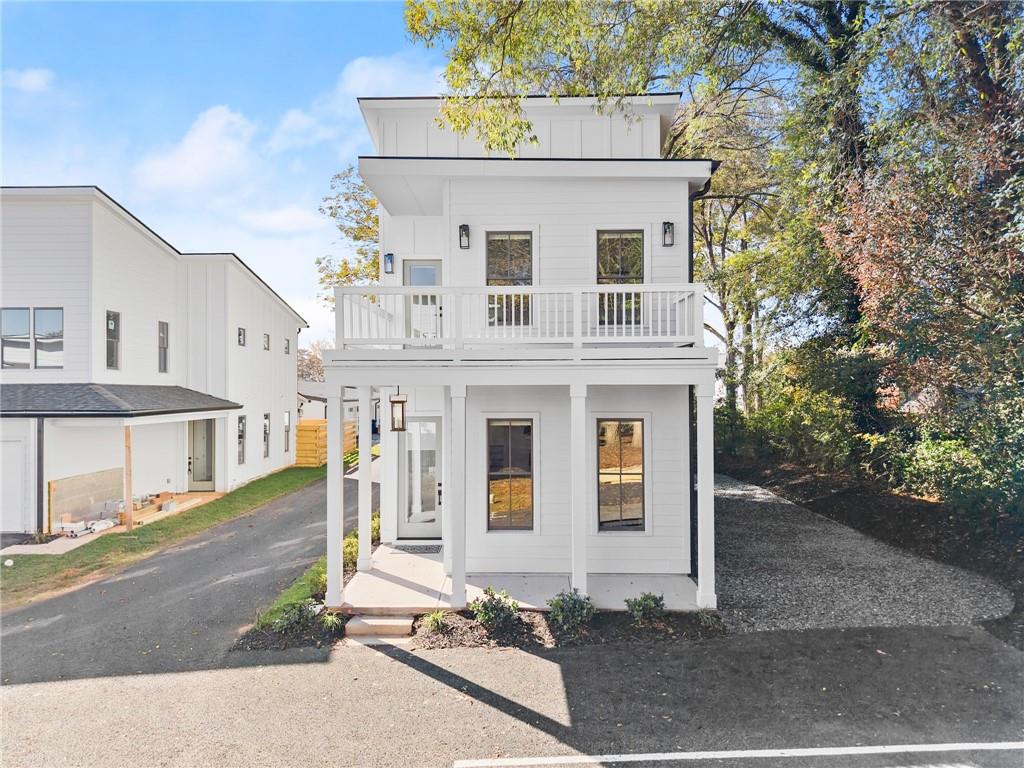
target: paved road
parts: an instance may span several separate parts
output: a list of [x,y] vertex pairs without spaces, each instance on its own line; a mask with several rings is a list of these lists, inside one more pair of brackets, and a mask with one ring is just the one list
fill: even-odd
[[[247,663],[245,655],[228,652],[241,627],[252,622],[256,609],[268,603],[326,550],[325,481],[321,481],[131,566],[127,570],[83,588],[0,616],[0,667],[4,684],[215,668]],[[346,531],[355,527],[357,514],[356,480],[346,479]]]

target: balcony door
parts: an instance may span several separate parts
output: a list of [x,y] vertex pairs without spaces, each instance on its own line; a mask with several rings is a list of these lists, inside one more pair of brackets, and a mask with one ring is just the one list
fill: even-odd
[[[409,338],[438,338],[442,336],[442,307],[436,292],[426,292],[422,294],[414,294],[407,297],[406,308],[406,333]],[[442,265],[441,260],[404,260],[403,265],[403,282],[406,287],[435,287],[441,285]]]
[[596,297],[597,304],[596,313],[598,325],[606,329],[630,330],[641,325],[643,310],[640,290],[634,292],[624,287],[632,285],[642,286],[644,282],[644,234],[642,230],[600,230],[597,234],[597,285],[624,286],[621,290],[598,293]]

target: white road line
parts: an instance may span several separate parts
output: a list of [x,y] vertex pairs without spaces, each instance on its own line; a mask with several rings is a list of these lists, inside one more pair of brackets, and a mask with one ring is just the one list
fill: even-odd
[[765,758],[882,755],[916,753],[967,752],[986,751],[1024,751],[1024,741],[1008,742],[890,745],[838,747],[742,750],[633,754],[571,755],[540,757],[456,760],[452,768],[519,768],[525,766],[546,766],[585,765],[595,763],[626,763]]

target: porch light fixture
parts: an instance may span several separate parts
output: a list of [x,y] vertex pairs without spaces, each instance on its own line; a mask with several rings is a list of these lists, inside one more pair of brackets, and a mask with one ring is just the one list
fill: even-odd
[[406,410],[407,396],[397,392],[389,398],[391,410],[391,431],[400,432],[406,431]]
[[663,247],[670,247],[674,246],[674,223],[667,221],[662,223],[663,235]]
[[394,274],[394,253],[384,253],[384,274]]
[[460,249],[470,249],[469,230],[469,224],[461,224],[459,227],[459,245]]

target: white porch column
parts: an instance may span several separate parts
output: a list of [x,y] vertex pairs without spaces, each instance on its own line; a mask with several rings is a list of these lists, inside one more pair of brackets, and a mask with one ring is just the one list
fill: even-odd
[[586,447],[586,422],[587,384],[571,384],[570,389],[570,469],[571,523],[571,585],[581,593],[587,594],[587,538],[590,520],[587,487],[587,458],[589,454]]
[[378,395],[380,399],[380,418],[379,422],[381,455],[378,461],[380,465],[378,474],[380,478],[379,498],[380,502],[381,542],[393,542],[397,537],[398,507],[398,446],[397,433],[391,431],[390,408],[390,398],[395,392],[395,387],[378,388]]
[[[327,526],[327,580],[326,605],[331,608],[339,608],[343,602],[343,569],[342,554],[344,495],[343,466],[343,450],[344,412],[341,394],[345,390],[339,385],[332,385],[327,398]],[[329,376],[327,380],[333,384]]]
[[452,571],[452,549],[449,544],[452,538],[451,516],[448,511],[450,504],[450,490],[453,486],[452,461],[452,425],[451,392],[450,388],[446,388],[443,400],[443,408],[441,437],[442,443],[442,491],[441,514],[442,562],[445,574],[451,577]]
[[714,383],[699,383],[696,388],[697,434],[697,549],[698,556],[697,575],[697,603],[700,608],[716,608],[714,528],[714,466],[713,409]]
[[466,385],[460,384],[450,386],[451,414],[451,487],[443,489],[448,501],[448,511],[450,518],[450,540],[446,543],[451,550],[451,582],[452,586],[451,603],[453,608],[463,608],[466,604],[466,476],[465,468],[466,458]]
[[372,386],[359,386],[358,391],[359,408],[358,413],[359,422],[358,441],[359,454],[358,475],[358,546],[357,569],[361,571],[367,571],[371,569],[372,542],[371,538],[372,498],[372,472],[371,468],[372,456]]

